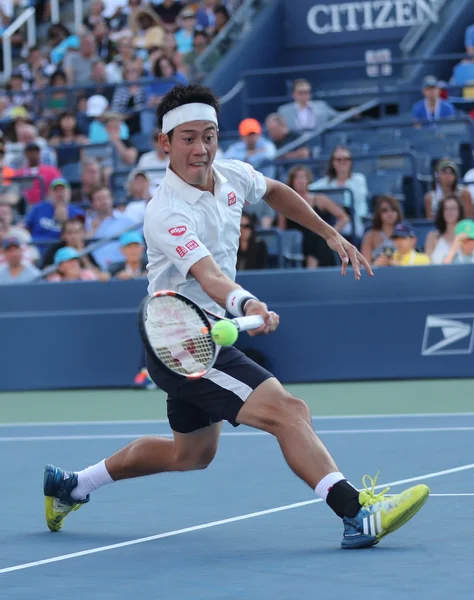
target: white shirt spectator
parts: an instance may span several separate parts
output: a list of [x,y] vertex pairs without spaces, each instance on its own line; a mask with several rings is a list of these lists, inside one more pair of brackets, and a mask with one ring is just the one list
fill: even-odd
[[119,7],[123,11],[127,8],[129,4],[127,0],[103,0],[104,9],[102,14],[105,18],[109,19],[114,16],[116,12]]
[[148,203],[146,200],[138,200],[136,201],[132,201],[128,203],[123,214],[126,217],[135,223],[142,223],[145,217],[146,207]]
[[308,107],[301,107],[296,104],[296,109],[297,119],[299,126],[299,130],[305,130],[314,129],[316,126],[316,120],[315,115],[312,110]]
[[136,167],[139,170],[145,171],[153,186],[154,187],[158,186],[164,178],[169,162],[169,157],[162,159],[158,156],[157,152],[153,150],[142,155],[139,160]]
[[[362,237],[364,232],[364,227],[362,219],[368,214],[368,194],[367,181],[365,175],[361,173],[352,173],[349,179],[346,180],[343,186],[340,186],[336,179],[330,179],[326,176],[311,184],[308,188],[311,191],[316,191],[320,189],[337,189],[341,187],[347,188],[352,191],[354,206],[354,213],[355,233],[358,237]],[[344,235],[352,234],[352,224],[350,223],[344,227],[341,233]],[[351,198],[349,193],[344,193],[344,206],[351,207]],[[333,198],[337,203],[341,204],[340,199],[340,193]]]
[[466,173],[463,180],[469,191],[474,203],[474,169],[469,169]]
[[215,183],[215,193],[205,192],[187,184],[168,168],[163,182],[146,208],[144,231],[149,261],[147,266],[149,282],[148,290],[150,294],[161,289],[170,289],[182,293],[203,307],[223,316],[225,311],[208,297],[194,278],[188,278],[189,269],[202,258],[211,255],[225,275],[234,281],[236,273],[236,260],[239,243],[241,214],[245,201],[254,204],[262,198],[266,191],[266,183],[264,177],[249,165],[235,160],[214,161],[213,168]]

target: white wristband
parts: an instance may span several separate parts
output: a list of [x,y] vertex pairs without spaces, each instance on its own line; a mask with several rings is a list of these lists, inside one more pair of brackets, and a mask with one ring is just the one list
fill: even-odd
[[243,308],[246,301],[251,300],[259,300],[249,292],[245,290],[239,288],[229,293],[226,299],[226,310],[232,315],[236,317],[240,317],[245,316]]

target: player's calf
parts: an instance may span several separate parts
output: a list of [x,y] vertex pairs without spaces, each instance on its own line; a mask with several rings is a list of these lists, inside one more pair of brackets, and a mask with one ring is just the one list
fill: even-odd
[[217,446],[214,448],[206,448],[203,450],[196,452],[189,451],[183,452],[178,452],[175,457],[172,470],[181,472],[185,471],[202,470],[206,469],[210,465],[214,458],[217,450]]

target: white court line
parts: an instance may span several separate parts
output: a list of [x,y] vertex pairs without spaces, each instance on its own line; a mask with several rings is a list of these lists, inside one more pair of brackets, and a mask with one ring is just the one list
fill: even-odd
[[[194,526],[136,539],[68,554],[53,557],[0,569],[0,574],[12,572],[72,559],[153,541],[215,527],[227,524],[285,511],[313,504],[322,502],[322,499],[318,498],[312,500],[280,506],[275,508],[264,510]],[[474,469],[474,463],[466,465],[410,478],[394,481],[388,483],[375,486],[375,490],[389,486],[394,486],[442,476],[471,469]]]
[[[63,441],[104,440],[122,440],[135,439],[147,436],[158,436],[168,438],[172,438],[174,434],[166,432],[165,433],[155,432],[145,433],[124,434],[59,435],[57,436],[22,436],[0,437],[0,443],[17,442]],[[474,431],[474,426],[472,427],[449,427],[427,428],[403,428],[381,429],[351,429],[329,430],[316,430],[317,435],[343,435],[347,434],[352,435],[362,434],[417,433],[460,432],[467,432]],[[238,432],[222,432],[221,437],[245,437],[268,436],[269,434],[262,431],[244,431]]]
[[[167,419],[160,419],[156,420],[113,420],[91,421],[42,422],[24,422],[0,423],[0,428],[43,427],[68,426],[89,426],[140,425],[165,424],[169,423]],[[416,413],[386,414],[348,415],[325,415],[312,417],[312,421],[335,420],[354,420],[377,419],[416,418],[426,418],[430,417],[437,418],[449,417],[447,418],[462,417],[474,417],[474,412],[460,412],[458,413]]]

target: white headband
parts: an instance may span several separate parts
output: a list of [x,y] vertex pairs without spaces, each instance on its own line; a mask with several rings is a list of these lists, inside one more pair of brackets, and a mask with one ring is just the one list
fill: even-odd
[[178,126],[193,121],[209,121],[213,123],[218,127],[217,113],[213,107],[207,104],[201,103],[190,103],[178,107],[167,112],[163,117],[162,133],[166,134]]

